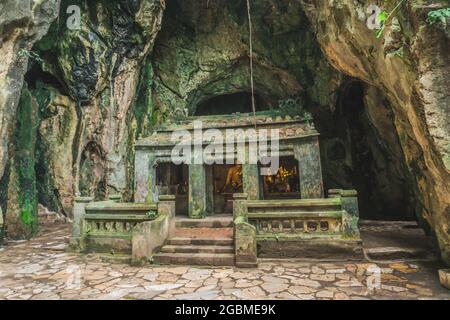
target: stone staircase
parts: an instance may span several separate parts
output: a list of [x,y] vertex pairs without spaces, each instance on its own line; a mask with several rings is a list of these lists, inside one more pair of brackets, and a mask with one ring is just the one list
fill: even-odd
[[154,255],[154,263],[159,264],[190,265],[215,266],[234,266],[235,262],[233,232],[233,221],[231,215],[216,215],[200,220],[184,218],[177,218],[176,225],[176,232],[174,237],[168,240],[166,244],[162,247],[160,253]]

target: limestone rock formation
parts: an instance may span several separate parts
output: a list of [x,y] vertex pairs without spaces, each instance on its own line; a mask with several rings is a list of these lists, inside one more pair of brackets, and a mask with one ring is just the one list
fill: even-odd
[[0,177],[2,177],[8,157],[8,144],[11,125],[14,118],[23,82],[23,77],[27,69],[27,65],[29,58],[29,53],[34,43],[47,33],[50,23],[57,17],[58,11],[57,0],[46,0],[42,1],[32,0],[19,1],[11,0],[7,0],[0,3],[0,54],[2,58],[2,62],[0,65]]
[[[206,114],[212,109],[247,103],[250,90],[249,71],[249,39],[246,0],[125,0],[111,1],[63,0],[17,1],[7,0],[0,4],[0,123],[0,204],[6,217],[7,237],[28,237],[33,233],[22,229],[24,217],[37,217],[37,203],[67,216],[71,215],[74,195],[93,196],[100,199],[111,193],[122,193],[124,200],[132,200],[134,181],[134,142],[141,136],[149,135],[156,124],[171,121],[178,114]],[[399,8],[379,40],[367,26],[369,0],[360,1],[252,0],[253,53],[257,107],[261,109],[291,108],[311,113],[321,134],[325,188],[358,188],[363,200],[361,214],[367,214],[366,218],[418,218],[426,230],[435,238],[445,260],[450,263],[450,145],[448,64],[449,36],[448,22],[427,23],[427,13],[449,5],[446,1],[410,0]],[[65,23],[74,15],[66,10],[70,5],[77,5],[81,12],[80,29],[69,29]],[[396,3],[383,3],[388,12]]]
[[[58,16],[58,9],[57,0],[34,1],[30,0],[22,1],[6,0],[0,4],[0,53],[2,60],[0,67],[0,176],[6,180],[4,176],[5,168],[14,151],[8,152],[10,139],[13,133],[17,107],[20,97],[24,102],[22,126],[25,130],[18,140],[24,142],[23,148],[31,147],[26,152],[33,153],[35,142],[28,134],[34,135],[28,129],[33,123],[25,123],[33,119],[36,114],[31,114],[31,96],[26,91],[21,95],[23,80],[30,59],[37,58],[30,53],[34,43],[47,33],[50,23]],[[5,223],[10,226],[11,234],[20,234],[28,237],[34,234],[37,227],[37,210],[34,191],[35,187],[35,180],[32,156],[22,154],[17,159],[17,163],[9,162],[11,177],[15,182],[7,196],[3,190],[0,196],[1,204],[6,210],[6,200],[12,204],[12,210],[6,211]],[[14,193],[19,184],[24,186],[23,198]],[[18,166],[23,169],[16,178]],[[14,200],[10,198],[14,194]]]
[[[450,85],[448,79],[449,45],[448,23],[439,23],[431,26],[427,21],[427,12],[449,6],[447,1],[411,1],[403,7],[395,20],[387,26],[384,35],[378,40],[366,26],[368,15],[365,10],[372,1],[302,1],[306,12],[315,28],[318,41],[331,64],[338,70],[383,90],[392,107],[394,115],[396,132],[399,138],[408,169],[414,179],[414,183],[418,214],[425,219],[433,229],[445,260],[450,262],[450,172],[449,159],[450,120],[449,97]],[[394,9],[395,3],[389,8]]]

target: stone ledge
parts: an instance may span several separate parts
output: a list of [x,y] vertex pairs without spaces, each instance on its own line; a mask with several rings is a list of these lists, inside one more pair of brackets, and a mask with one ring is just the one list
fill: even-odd
[[257,248],[258,258],[292,258],[315,259],[325,259],[362,260],[364,258],[362,245],[362,241],[358,239],[343,239],[339,240],[334,238],[332,239],[298,239],[287,241],[279,241],[275,239],[257,240]]

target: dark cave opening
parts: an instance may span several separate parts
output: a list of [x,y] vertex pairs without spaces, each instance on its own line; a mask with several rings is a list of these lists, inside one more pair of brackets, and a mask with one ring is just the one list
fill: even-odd
[[39,82],[44,83],[59,90],[60,92],[65,94],[66,90],[59,80],[53,75],[47,72],[43,71],[41,67],[38,63],[34,63],[29,70],[25,75],[24,79],[30,89],[36,89]]
[[[238,113],[249,113],[253,112],[252,107],[252,97],[250,92],[239,92],[237,93],[220,95],[208,99],[199,104],[195,112],[195,116],[201,116],[222,115]],[[261,96],[255,93],[255,103],[256,111],[261,111],[265,110],[264,102]]]
[[399,143],[396,139],[387,139],[398,134],[394,131],[378,132],[368,112],[365,100],[366,86],[363,82],[352,80],[343,85],[338,98],[334,115],[318,125],[323,129],[327,126],[332,129],[325,129],[326,133],[323,136],[325,146],[324,159],[324,181],[326,189],[339,188],[357,190],[361,219],[378,220],[411,220],[415,219],[410,187],[407,183],[407,174],[404,169],[404,160],[402,154],[396,154],[392,151],[400,148],[393,148],[392,141]]

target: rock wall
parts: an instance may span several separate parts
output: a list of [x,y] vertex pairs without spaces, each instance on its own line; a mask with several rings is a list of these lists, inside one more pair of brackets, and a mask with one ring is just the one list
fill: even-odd
[[[4,180],[2,184],[8,184],[4,175],[5,169],[8,164],[11,169],[10,178],[14,180],[10,193],[6,194],[6,187],[3,187],[0,196],[0,204],[5,210],[7,199],[14,203],[14,210],[6,212],[5,223],[19,229],[12,231],[31,236],[36,231],[37,223],[37,209],[33,192],[35,188],[35,180],[33,166],[33,157],[28,157],[25,153],[33,153],[35,143],[30,129],[35,115],[30,112],[33,107],[30,94],[26,91],[21,95],[24,74],[27,70],[27,66],[31,56],[30,51],[34,43],[47,33],[50,24],[58,15],[57,0],[45,0],[35,1],[29,0],[21,1],[8,0],[0,2],[0,53],[2,60],[0,67],[0,177]],[[19,123],[19,128],[25,128],[25,130],[15,138],[22,143],[22,153],[18,150],[10,150],[10,139],[14,133],[16,114],[19,98],[23,107],[19,114],[24,116]],[[24,192],[21,196],[15,195],[13,190],[17,191],[21,184],[24,188]],[[9,161],[16,152],[20,153],[15,162]],[[21,168],[21,172],[17,172],[17,168]]]
[[[122,1],[112,4],[108,1],[62,1],[36,1],[20,6],[13,1],[7,3],[5,9],[18,23],[8,16],[2,17],[1,32],[3,44],[0,48],[10,60],[5,66],[10,68],[0,73],[4,78],[1,88],[6,94],[1,96],[6,100],[0,102],[2,143],[0,158],[2,178],[0,184],[1,202],[6,218],[6,234],[12,238],[28,238],[34,234],[37,224],[28,220],[37,221],[37,201],[54,210],[71,216],[73,197],[77,194],[90,194],[100,198],[109,192],[120,192],[126,195],[132,183],[132,148],[137,128],[134,111],[135,95],[139,80],[142,62],[151,51],[160,25],[165,4],[163,0]],[[69,5],[78,5],[81,10],[80,28],[73,30],[65,26],[72,13],[65,14]],[[23,98],[18,106],[32,110],[37,122],[27,123],[29,117],[27,111],[16,114],[18,102],[16,96]],[[53,22],[61,5],[61,15]],[[22,140],[32,144],[18,145]],[[24,74],[27,85],[22,88]],[[7,150],[8,143],[13,147]],[[23,50],[23,56],[17,54]]]
[[[7,233],[11,237],[28,237],[31,233],[20,228],[25,207],[35,209],[37,201],[70,217],[74,194],[91,195],[100,199],[109,193],[121,192],[129,201],[133,192],[133,144],[138,137],[150,134],[155,124],[168,121],[180,111],[192,114],[220,97],[249,92],[249,44],[246,0],[204,0],[118,0],[113,4],[106,0],[27,1],[21,8],[12,0],[0,5],[10,10],[0,10],[0,51],[7,61],[0,66],[0,199],[3,212],[12,219]],[[266,108],[278,108],[288,105],[307,110],[312,114],[321,133],[325,187],[351,187],[358,172],[354,163],[361,153],[370,152],[375,160],[363,174],[369,175],[375,202],[385,201],[387,205],[378,211],[392,211],[403,202],[434,235],[446,261],[450,261],[449,140],[448,77],[446,73],[449,31],[445,23],[430,25],[425,21],[428,11],[445,6],[445,1],[410,1],[400,8],[380,40],[366,26],[368,1],[257,0],[252,2],[255,75],[255,87],[259,103]],[[346,138],[353,128],[339,117],[340,95],[348,83],[355,79],[364,83],[363,100],[364,118],[360,127],[366,139],[356,143]],[[71,30],[66,27],[67,7],[74,4],[81,8],[81,30]],[[347,155],[337,162],[335,143],[339,137]],[[28,153],[16,145],[21,138],[31,143]],[[25,118],[15,111],[31,109],[32,119]],[[389,10],[395,2],[374,1]],[[20,162],[35,170],[20,172]],[[26,128],[25,121],[32,121],[36,125]],[[358,151],[358,144],[369,145],[362,151]],[[56,21],[58,2],[61,13]]]
[[[448,162],[450,132],[449,117],[449,85],[447,67],[449,63],[449,35],[448,22],[431,25],[427,22],[427,12],[448,6],[448,1],[410,1],[401,7],[395,18],[387,27],[381,39],[376,39],[373,32],[366,27],[367,16],[366,9],[373,1],[331,1],[302,1],[306,12],[316,31],[317,39],[330,63],[337,69],[348,75],[361,80],[384,91],[392,107],[395,119],[395,125],[408,170],[414,179],[415,195],[418,215],[424,219],[432,228],[445,261],[450,262],[450,167]],[[377,1],[389,12],[396,4]]]

